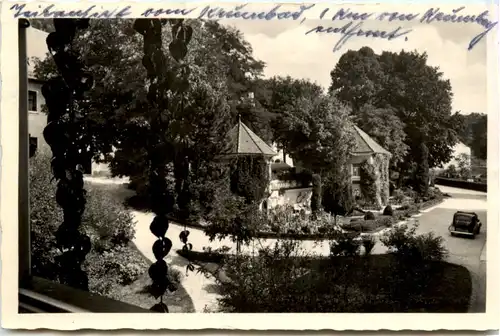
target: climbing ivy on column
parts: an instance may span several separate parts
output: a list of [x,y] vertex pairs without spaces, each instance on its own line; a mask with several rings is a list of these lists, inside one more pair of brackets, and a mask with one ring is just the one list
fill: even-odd
[[72,48],[73,41],[78,31],[87,29],[89,25],[89,19],[53,19],[55,31],[47,36],[46,43],[61,76],[51,79],[42,86],[42,91],[48,111],[47,124],[43,132],[44,139],[50,147],[53,155],[51,165],[54,178],[57,182],[56,200],[63,210],[64,218],[56,233],[56,242],[61,253],[56,259],[58,267],[58,277],[60,282],[81,289],[88,290],[88,278],[81,266],[91,248],[90,238],[78,230],[86,204],[82,164],[86,158],[89,145],[86,141],[84,122],[86,115],[80,109],[76,114],[75,106],[84,98],[84,94],[93,87],[93,77],[86,69],[78,54]]
[[[169,108],[173,108],[170,100],[173,96],[180,101],[179,107],[183,110],[184,94],[189,88],[189,68],[183,61],[187,54],[187,47],[191,39],[193,31],[191,27],[184,24],[183,19],[137,19],[134,24],[134,29],[144,37],[144,55],[141,63],[146,68],[149,88],[147,97],[149,104],[149,113],[151,129],[150,136],[148,140],[148,155],[150,166],[149,182],[152,202],[152,210],[156,214],[150,226],[151,232],[158,238],[153,245],[152,249],[156,260],[149,269],[149,275],[152,280],[151,292],[156,299],[160,298],[160,302],[154,305],[150,310],[160,312],[168,312],[168,307],[163,301],[163,297],[167,291],[174,291],[175,287],[170,281],[168,275],[168,267],[164,259],[171,250],[172,242],[166,235],[169,227],[168,214],[172,210],[174,201],[168,191],[166,176],[166,158],[165,153],[174,149],[166,137],[168,122],[162,116]],[[168,67],[168,60],[162,49],[162,28],[167,24],[171,25],[172,39],[168,47],[171,56],[177,63],[172,67]],[[180,236],[181,241],[191,249],[192,245],[187,243],[188,230],[184,230]]]

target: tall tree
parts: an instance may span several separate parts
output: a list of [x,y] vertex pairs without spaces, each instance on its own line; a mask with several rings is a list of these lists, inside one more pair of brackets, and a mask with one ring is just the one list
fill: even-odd
[[366,103],[360,108],[353,121],[364,131],[369,134],[371,137],[392,154],[391,161],[391,167],[395,168],[404,160],[409,148],[405,141],[406,140],[405,125],[396,114],[394,109],[389,107],[385,108],[378,108]]
[[274,77],[265,80],[261,80],[259,85],[262,89],[258,98],[261,104],[270,114],[272,118],[271,122],[274,140],[278,139],[282,129],[282,118],[286,117],[287,111],[294,106],[301,99],[312,100],[323,94],[323,89],[318,85],[307,80],[295,79],[288,77]]
[[302,96],[292,105],[287,106],[280,116],[281,125],[277,135],[277,139],[297,163],[302,167],[315,174],[313,190],[315,191],[314,200],[319,211],[319,204],[323,204],[322,177],[327,175],[346,180],[343,176],[336,174],[346,167],[354,141],[352,133],[352,125],[348,116],[348,109],[334,97],[330,95],[321,94],[316,96]]
[[[213,177],[212,170],[207,168],[224,146],[225,135],[237,120],[238,114],[254,129],[262,131],[264,136],[270,135],[267,112],[260,106],[258,100],[244,99],[260,87],[254,84],[262,73],[263,63],[253,58],[251,48],[238,31],[211,21],[188,20],[194,31],[186,61],[189,66],[189,88],[182,97],[171,97],[169,106],[161,115],[166,127],[162,128],[162,137],[166,137],[165,146],[161,151],[169,174],[175,177],[172,187],[177,193],[179,205],[187,206],[193,193],[201,192],[188,189],[196,185],[201,188],[205,183],[202,173]],[[105,160],[111,163],[112,172],[116,175],[130,176],[135,184],[141,185],[146,181],[149,168],[147,141],[151,133],[152,125],[146,116],[150,113],[147,101],[148,95],[146,81],[147,75],[143,69],[142,48],[140,36],[132,31],[132,20],[95,20],[94,28],[81,38],[76,46],[95,75],[96,86],[88,100],[81,107],[90,111],[87,135],[92,139],[94,159],[99,159],[103,153]],[[50,79],[55,73],[52,60],[48,58],[37,63],[36,70],[39,79]],[[166,28],[163,34],[164,46],[168,46],[172,33]],[[171,56],[167,56],[167,67],[171,68],[178,66]],[[112,156],[112,146],[117,149]],[[144,184],[142,190],[148,190]]]
[[[336,94],[341,101],[350,105],[355,115],[359,115],[365,105],[369,104],[375,108],[387,109],[391,110],[404,126],[404,132],[406,136],[404,142],[408,148],[403,160],[398,163],[401,181],[404,173],[409,171],[415,163],[415,158],[420,157],[420,143],[425,142],[429,150],[428,161],[430,168],[436,167],[450,160],[452,155],[452,149],[457,140],[457,129],[451,111],[451,101],[452,95],[450,81],[443,78],[443,74],[437,67],[433,67],[427,64],[427,55],[423,53],[401,51],[400,53],[384,52],[379,55],[375,54],[370,48],[364,47],[357,51],[349,51],[342,56],[336,66],[331,72],[332,83],[329,92]],[[366,129],[367,134],[375,136],[378,131]],[[396,131],[401,125],[397,123],[392,123]]]

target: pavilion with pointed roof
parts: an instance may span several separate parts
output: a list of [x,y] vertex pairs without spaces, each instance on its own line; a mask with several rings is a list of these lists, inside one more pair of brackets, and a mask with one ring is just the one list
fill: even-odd
[[367,162],[375,167],[377,183],[377,194],[374,202],[380,205],[384,205],[387,203],[389,196],[389,161],[392,156],[392,154],[384,148],[360,128],[354,125],[355,148],[351,152],[351,157],[349,161],[351,173],[352,187],[354,195],[357,196],[361,195],[361,167],[364,162]]
[[355,150],[351,152],[354,155],[363,155],[380,154],[384,154],[389,156],[393,155],[376,142],[366,133],[354,124],[354,130],[355,146]]
[[[278,154],[264,141],[247,126],[242,122],[239,116],[238,122],[227,134],[227,142],[223,157],[229,159],[240,156],[255,156],[264,158],[268,167],[269,177],[268,192],[270,188],[272,176],[272,158]],[[259,208],[267,210],[267,198],[259,205]]]
[[248,127],[239,119],[237,124],[228,132],[228,141],[226,151],[227,155],[231,156],[248,155],[261,155],[267,159],[269,159],[278,154]]
[[[273,180],[273,170],[292,169],[302,169],[297,161],[297,166],[290,162],[285,165],[277,167],[275,162],[273,167],[273,160],[281,161],[283,153],[280,154],[257,135],[239,119],[237,124],[228,132],[225,153],[222,158],[230,159],[236,156],[263,156],[268,164],[270,176],[269,193],[269,198],[261,205],[261,209],[272,208],[280,204],[298,205],[310,202],[311,186],[294,185],[293,181],[287,181]],[[354,125],[353,130],[355,144],[348,162],[351,173],[352,188],[355,196],[361,193],[361,166],[365,161],[376,167],[377,191],[375,202],[382,206],[388,201],[389,189],[389,160],[392,154],[384,148],[360,128]]]

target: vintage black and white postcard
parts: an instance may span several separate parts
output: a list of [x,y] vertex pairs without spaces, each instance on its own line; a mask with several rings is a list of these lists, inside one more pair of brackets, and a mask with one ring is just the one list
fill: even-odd
[[494,3],[353,3],[41,2],[2,2],[1,15],[1,148],[2,322],[5,328],[94,329],[144,329],[377,330],[498,329],[498,128],[498,10]]

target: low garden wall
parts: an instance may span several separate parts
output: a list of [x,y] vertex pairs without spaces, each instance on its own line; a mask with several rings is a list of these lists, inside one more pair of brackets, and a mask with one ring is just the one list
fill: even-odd
[[487,192],[487,184],[485,183],[470,182],[457,179],[448,178],[436,177],[435,180],[435,184],[452,187],[471,190],[485,192]]

